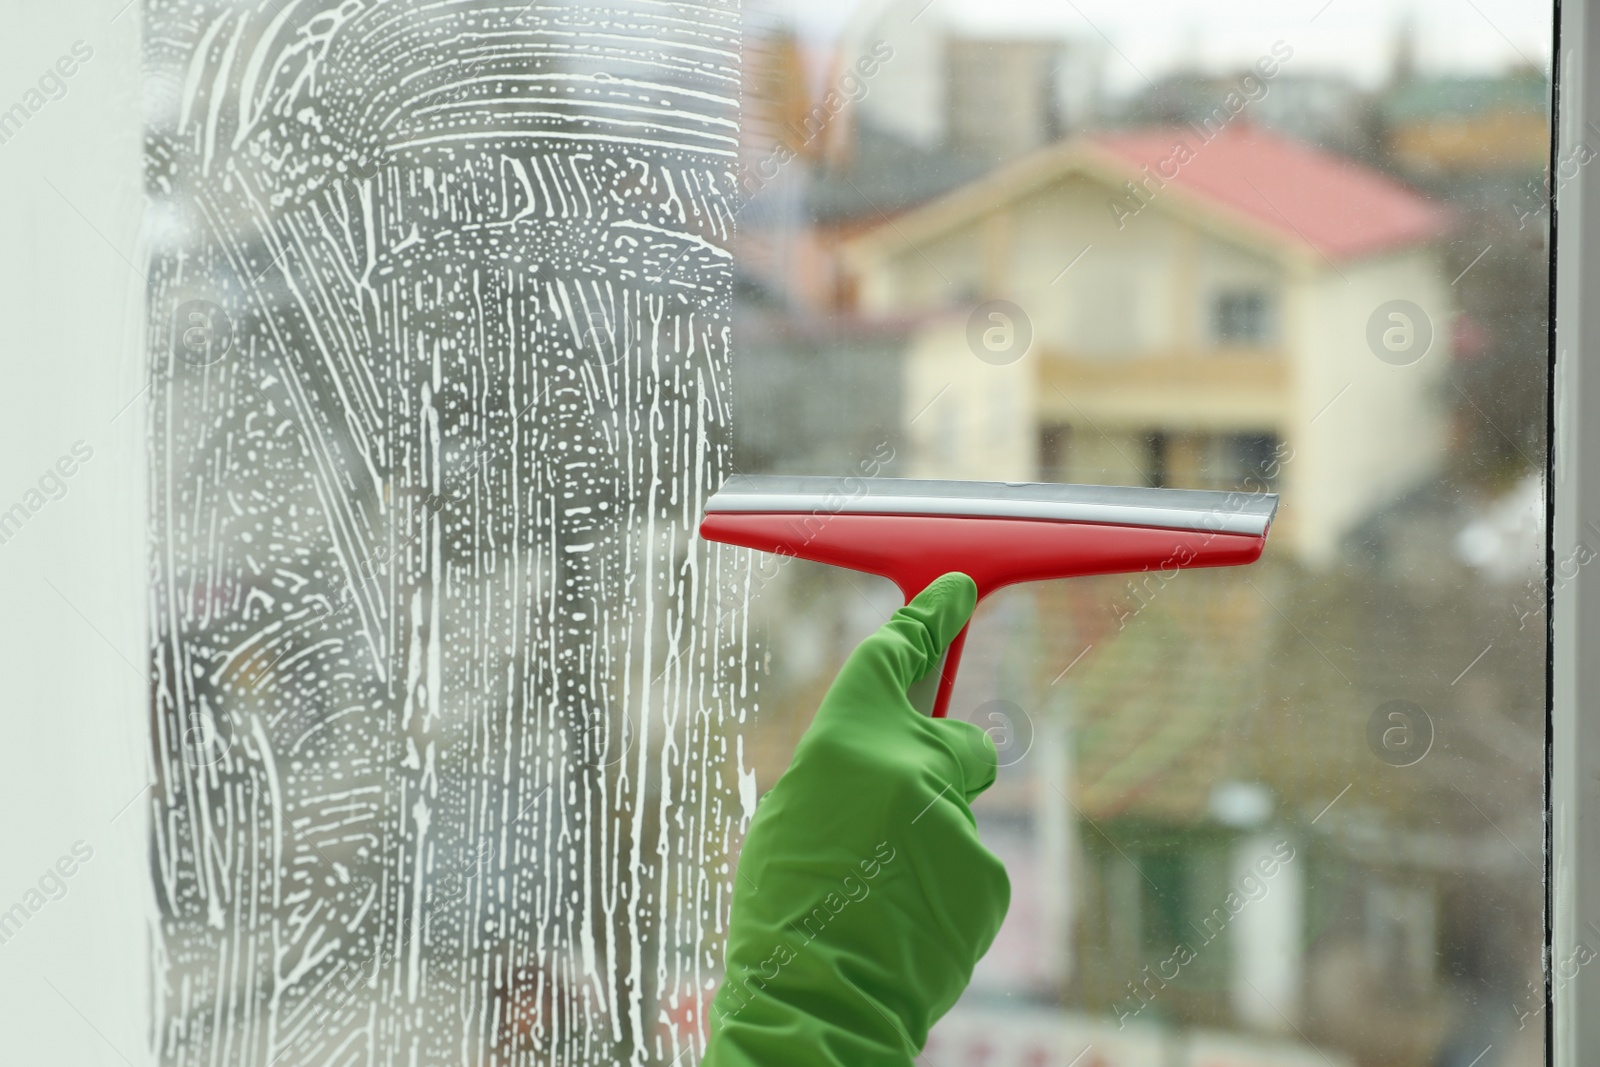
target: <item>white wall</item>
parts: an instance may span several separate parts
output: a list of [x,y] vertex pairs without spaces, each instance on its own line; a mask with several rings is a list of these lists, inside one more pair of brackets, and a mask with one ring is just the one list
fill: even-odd
[[[32,101],[41,105],[0,148],[0,321],[4,321],[4,388],[0,388],[0,511],[31,501],[42,505],[0,547],[0,676],[6,679],[0,770],[0,912],[31,901],[42,905],[0,947],[0,1063],[114,1065],[149,1063],[149,869],[144,806],[148,742],[144,671],[143,404],[133,400],[142,388],[141,123],[138,76],[140,5],[115,0],[56,4],[6,0],[0,4],[0,111]],[[59,499],[29,495],[46,471],[81,441],[93,458],[73,470]],[[63,80],[64,96],[27,95],[76,42],[93,54]],[[40,879],[79,842],[89,861],[66,863],[65,894],[53,900],[38,892]]]
[[[1318,271],[1298,285],[1295,351],[1295,405],[1288,430],[1297,452],[1284,471],[1285,499],[1303,555],[1313,563],[1330,561],[1341,537],[1384,504],[1436,473],[1444,459],[1448,416],[1440,392],[1450,358],[1451,291],[1431,251],[1416,250]],[[1410,300],[1421,306],[1432,320],[1433,344],[1425,357],[1411,366],[1396,366],[1379,359],[1367,345],[1366,327],[1373,310],[1393,299]]]

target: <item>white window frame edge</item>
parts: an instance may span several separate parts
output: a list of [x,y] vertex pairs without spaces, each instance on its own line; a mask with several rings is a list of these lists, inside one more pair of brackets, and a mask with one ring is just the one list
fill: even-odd
[[1600,295],[1584,291],[1600,285],[1600,168],[1587,165],[1600,140],[1584,136],[1600,125],[1600,0],[1556,0],[1551,159],[1553,300],[1546,563],[1550,657],[1545,956],[1547,1063],[1567,1067],[1600,1063],[1600,977],[1587,965],[1600,945],[1600,789],[1600,569],[1580,565],[1575,576],[1557,583],[1554,564],[1579,550],[1586,518],[1600,523]]

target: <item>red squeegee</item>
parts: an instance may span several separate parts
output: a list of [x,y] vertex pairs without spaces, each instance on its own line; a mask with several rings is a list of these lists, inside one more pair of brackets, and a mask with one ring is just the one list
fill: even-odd
[[[974,578],[980,598],[1014,583],[1101,574],[1249,564],[1261,556],[1278,501],[1277,495],[1059,484],[735,475],[709,500],[699,534],[709,540],[825,563],[889,578],[908,600],[939,575],[958,570]],[[946,715],[966,635],[965,628],[950,644],[933,707],[934,716]]]

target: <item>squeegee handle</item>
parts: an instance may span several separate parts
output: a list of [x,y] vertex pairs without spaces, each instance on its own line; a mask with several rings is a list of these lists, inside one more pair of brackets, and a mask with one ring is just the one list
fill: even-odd
[[931,715],[936,718],[946,717],[968,631],[971,623],[961,629],[949,645],[943,662],[941,675]]

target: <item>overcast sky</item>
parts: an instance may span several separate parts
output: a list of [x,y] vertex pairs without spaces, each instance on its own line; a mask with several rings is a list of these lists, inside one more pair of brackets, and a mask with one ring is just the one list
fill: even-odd
[[[1552,5],[1534,0],[1028,0],[933,0],[921,18],[936,18],[957,32],[996,36],[1051,35],[1110,41],[1105,74],[1112,92],[1127,91],[1187,60],[1211,68],[1227,68],[1254,61],[1278,38],[1294,47],[1296,68],[1343,71],[1367,86],[1380,81],[1390,68],[1398,27],[1409,17],[1416,27],[1418,63],[1426,70],[1457,72],[1499,70],[1522,59],[1548,68],[1552,27]],[[925,0],[773,0],[815,45],[831,41],[850,18],[888,3],[922,4]]]

